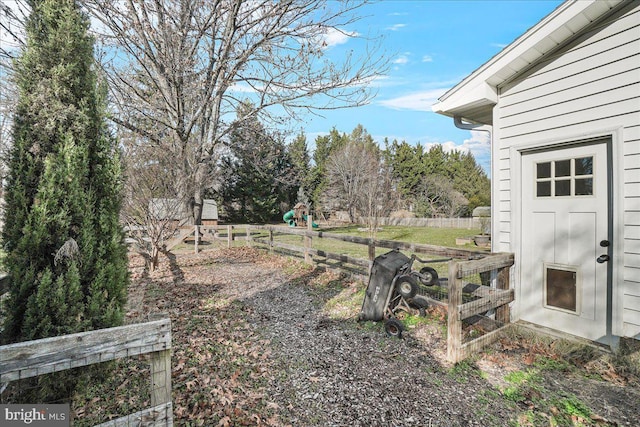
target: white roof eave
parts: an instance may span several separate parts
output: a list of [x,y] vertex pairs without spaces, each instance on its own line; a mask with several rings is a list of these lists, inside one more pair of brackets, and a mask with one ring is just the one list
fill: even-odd
[[[497,95],[496,88],[491,86],[484,82],[480,82],[477,86],[464,92],[460,92],[454,97],[450,97],[432,106],[434,112],[452,117],[456,115],[462,116],[467,111],[475,110],[475,111],[487,108],[490,109],[496,104],[498,99]],[[466,117],[472,119],[474,117]]]
[[574,36],[578,32],[625,1],[623,0],[568,0],[559,6],[550,14],[459,83],[440,97],[438,102],[431,107],[434,112],[453,117],[454,115],[464,117],[467,112],[477,112],[480,107],[492,108],[497,102],[497,87],[514,76],[529,68],[540,59]]

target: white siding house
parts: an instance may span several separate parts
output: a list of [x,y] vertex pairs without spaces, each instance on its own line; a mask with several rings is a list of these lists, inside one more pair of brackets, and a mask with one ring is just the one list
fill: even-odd
[[612,0],[569,0],[442,96],[433,111],[452,117],[456,126],[490,132],[492,137],[492,250],[515,252],[516,258],[513,279],[516,295],[512,311],[514,319],[539,325],[614,346],[620,336],[640,338],[640,2]]

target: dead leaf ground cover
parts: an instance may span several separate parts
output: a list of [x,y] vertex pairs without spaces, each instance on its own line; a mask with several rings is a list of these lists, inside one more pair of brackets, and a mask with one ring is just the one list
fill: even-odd
[[[640,426],[640,388],[633,359],[604,354],[589,347],[572,347],[522,331],[511,333],[474,358],[453,366],[445,362],[446,344],[445,314],[437,309],[429,310],[426,317],[408,316],[403,320],[408,329],[403,340],[386,337],[380,325],[372,322],[358,323],[355,319],[362,302],[364,284],[312,268],[297,261],[248,248],[223,249],[211,247],[196,255],[185,251],[167,255],[156,272],[145,274],[142,259],[131,256],[132,281],[128,317],[129,322],[145,321],[151,313],[166,313],[171,317],[173,346],[172,365],[174,421],[179,426],[434,426],[577,425]],[[118,365],[114,373],[101,384],[103,392],[93,391],[74,406],[79,424],[103,421],[149,405],[145,360],[138,360]]]

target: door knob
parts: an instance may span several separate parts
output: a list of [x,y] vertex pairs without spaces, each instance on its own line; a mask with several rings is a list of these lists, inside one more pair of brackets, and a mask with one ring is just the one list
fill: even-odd
[[605,254],[603,254],[598,257],[596,261],[601,264],[610,260],[610,256]]

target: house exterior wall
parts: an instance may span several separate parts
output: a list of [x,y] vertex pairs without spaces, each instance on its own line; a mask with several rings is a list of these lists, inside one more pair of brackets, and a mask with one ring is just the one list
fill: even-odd
[[[610,136],[612,141],[613,166],[613,222],[615,237],[613,277],[613,331],[615,335],[640,337],[640,2],[629,2],[629,5],[601,23],[596,24],[572,43],[549,56],[524,75],[498,88],[499,98],[494,111],[492,174],[494,182],[493,250],[520,252],[520,242],[519,161],[521,148],[564,143],[583,139]],[[520,273],[516,269],[514,276],[517,281]]]

